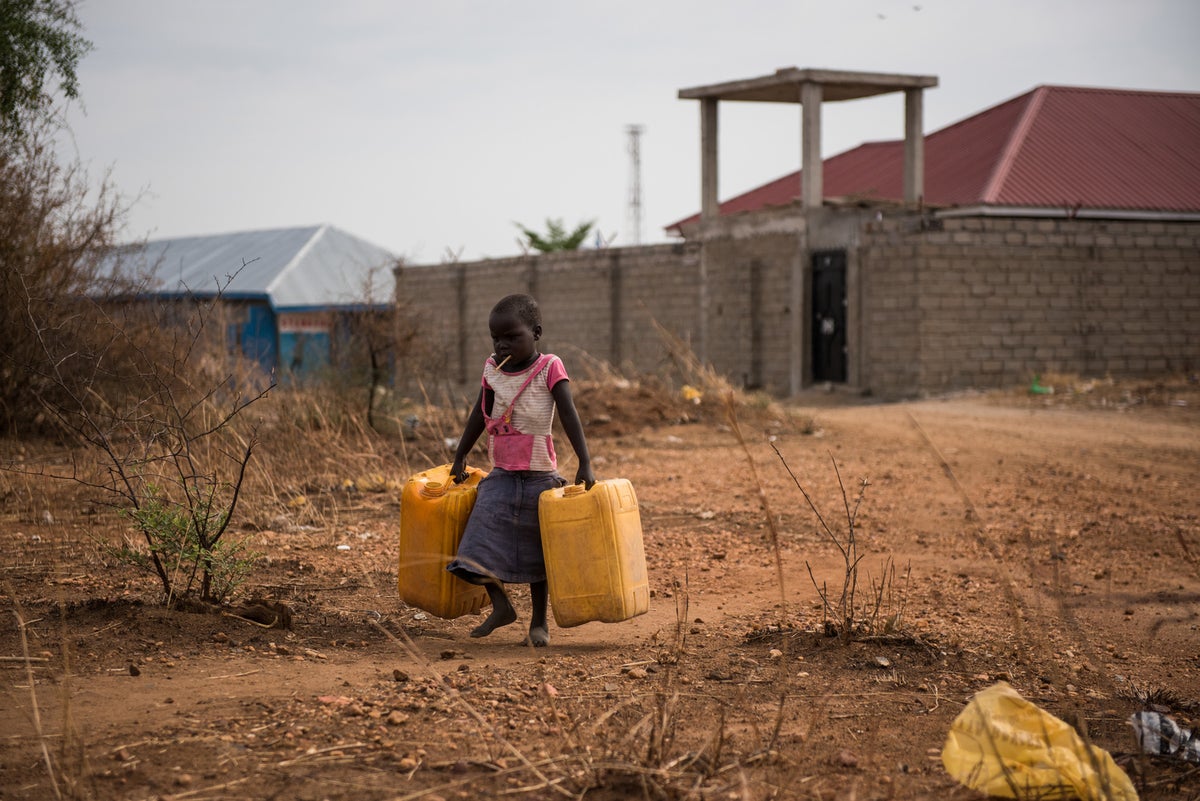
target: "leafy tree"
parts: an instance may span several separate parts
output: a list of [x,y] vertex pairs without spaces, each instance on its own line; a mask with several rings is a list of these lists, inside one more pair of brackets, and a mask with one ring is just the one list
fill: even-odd
[[518,223],[516,225],[526,237],[528,246],[542,253],[573,250],[577,250],[585,240],[595,225],[595,221],[584,221],[568,233],[565,228],[562,219],[546,219],[547,233],[542,235],[529,229]]
[[76,67],[81,58],[92,49],[92,43],[80,35],[81,26],[75,12],[75,0],[0,0],[0,132],[5,138],[20,137],[36,118],[47,116],[52,100],[52,92],[46,85],[57,75],[59,89],[69,100],[78,97]]

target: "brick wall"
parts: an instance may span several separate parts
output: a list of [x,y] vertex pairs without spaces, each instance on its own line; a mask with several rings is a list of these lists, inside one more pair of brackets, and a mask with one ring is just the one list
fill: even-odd
[[490,260],[453,265],[401,267],[397,274],[397,297],[417,318],[452,380],[466,387],[477,381],[480,368],[492,350],[487,325],[490,310],[501,296],[525,291],[538,299],[543,315],[542,351],[561,354],[571,371],[578,371],[589,358],[613,364],[629,372],[653,372],[662,367],[664,350],[655,322],[686,342],[696,337],[699,254],[697,245],[683,244],[594,250]]
[[[722,219],[699,239],[675,245],[597,250],[439,266],[407,266],[397,272],[398,300],[422,318],[422,332],[453,380],[471,386],[490,349],[486,317],[497,299],[512,292],[529,292],[540,300],[544,319],[544,349],[564,356],[573,371],[590,356],[631,372],[658,372],[665,364],[665,348],[653,324],[657,321],[735,383],[786,395],[794,371],[804,378],[809,368],[809,249],[847,249],[850,387],[888,399],[967,388],[1016,386],[1044,373],[1136,375],[1200,369],[1200,222],[1178,222],[935,216],[894,211],[826,210],[806,221],[794,208]],[[708,275],[706,305],[702,304],[701,273]]]
[[1045,373],[1145,375],[1200,367],[1200,222],[1178,222],[972,217],[938,219],[933,228],[914,217],[870,224],[861,252],[865,349],[864,386],[885,395],[902,396],[964,388],[1013,386]]

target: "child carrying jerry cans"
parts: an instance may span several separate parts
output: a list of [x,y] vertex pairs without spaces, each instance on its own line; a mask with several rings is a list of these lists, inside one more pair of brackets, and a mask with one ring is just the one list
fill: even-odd
[[484,364],[479,396],[469,415],[450,470],[456,482],[466,479],[466,458],[481,435],[487,431],[489,456],[495,468],[482,480],[456,556],[446,569],[466,581],[484,586],[492,604],[491,613],[470,635],[481,638],[517,620],[517,614],[504,587],[505,583],[529,583],[532,606],[527,642],[539,647],[548,645],[547,607],[548,593],[537,506],[542,492],[567,484],[558,471],[551,430],[556,409],[579,463],[574,480],[590,489],[595,482],[584,432],[574,403],[565,366],[557,356],[539,353],[537,343],[542,334],[541,317],[537,303],[530,295],[516,294],[503,297],[491,311],[488,323],[495,353]]

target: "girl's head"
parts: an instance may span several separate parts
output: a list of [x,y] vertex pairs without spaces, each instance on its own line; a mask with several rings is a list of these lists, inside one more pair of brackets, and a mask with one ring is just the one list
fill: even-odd
[[509,369],[524,367],[537,352],[536,343],[542,332],[540,311],[535,299],[526,294],[514,294],[502,298],[493,308],[489,317],[489,326],[495,354],[498,361],[510,356]]

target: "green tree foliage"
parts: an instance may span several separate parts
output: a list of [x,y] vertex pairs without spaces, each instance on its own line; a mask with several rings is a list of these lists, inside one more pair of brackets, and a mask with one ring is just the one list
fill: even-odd
[[517,226],[525,236],[529,247],[543,253],[562,251],[576,250],[580,247],[594,227],[595,221],[586,221],[581,223],[569,232],[565,228],[563,221],[559,219],[546,219],[547,232],[543,235],[529,229],[517,222]]
[[24,135],[39,117],[47,117],[54,94],[49,86],[57,76],[58,89],[66,98],[75,99],[78,95],[76,68],[79,61],[92,47],[92,43],[79,34],[81,27],[76,14],[74,0],[0,0],[0,133],[7,139]]

